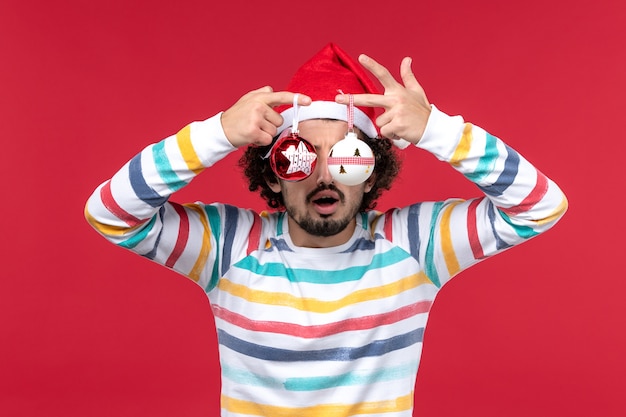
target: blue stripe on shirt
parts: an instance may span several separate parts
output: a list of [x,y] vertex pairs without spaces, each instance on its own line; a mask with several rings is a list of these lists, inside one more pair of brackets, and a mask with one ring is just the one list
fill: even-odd
[[141,161],[141,153],[132,158],[129,164],[129,179],[132,187],[137,197],[152,207],[156,208],[162,206],[167,201],[168,197],[161,196],[147,184],[143,176]]
[[375,269],[384,268],[404,260],[410,257],[409,253],[398,247],[394,247],[384,253],[374,255],[370,263],[366,265],[355,266],[346,268],[341,270],[327,270],[296,268],[288,268],[283,263],[275,262],[260,264],[256,258],[249,256],[236,263],[235,266],[249,271],[257,275],[269,277],[281,277],[286,278],[291,282],[302,282],[322,284],[333,284],[359,280],[364,276],[367,271]]
[[293,377],[284,379],[261,375],[242,369],[237,369],[221,362],[222,376],[241,385],[261,386],[266,388],[283,389],[290,391],[315,391],[340,387],[343,386],[362,386],[414,377],[418,365],[418,361],[410,361],[408,363],[388,368],[359,371],[346,373],[337,375],[310,377]]
[[514,224],[508,215],[498,209],[498,212],[505,222],[511,226],[517,235],[525,239],[530,238],[539,234],[538,232],[527,226],[519,225]]
[[173,191],[177,191],[186,185],[186,182],[180,179],[172,167],[165,150],[165,141],[161,141],[152,147],[152,153],[155,165],[158,173],[167,186]]
[[497,139],[486,131],[486,138],[484,154],[479,159],[478,164],[474,172],[465,174],[466,178],[474,182],[479,182],[492,172],[499,157],[499,153],[496,145]]
[[222,269],[221,276],[225,275],[230,267],[232,259],[232,248],[237,231],[238,221],[239,217],[237,208],[230,205],[224,205],[225,214],[224,225],[224,241],[222,255],[223,255],[222,262]]
[[206,213],[209,221],[210,232],[214,237],[217,248],[214,249],[215,256],[215,260],[213,264],[213,270],[206,290],[212,289],[216,286],[219,279],[219,254],[221,253],[219,245],[220,245],[221,229],[221,221],[218,209],[215,206],[209,205],[204,207]]
[[[160,228],[160,229],[154,243],[153,247],[150,252],[147,253],[142,256],[146,257],[148,259],[153,260],[156,256],[161,237],[163,232],[163,228]],[[164,206],[159,209],[159,211],[158,215],[162,225],[164,219],[165,207]]]
[[263,360],[280,362],[319,361],[349,361],[366,357],[376,357],[420,343],[423,339],[424,328],[419,328],[410,332],[387,339],[375,341],[360,347],[342,347],[318,350],[300,351],[270,347],[249,342],[233,336],[221,329],[217,330],[219,344],[227,348],[248,356]]
[[147,235],[154,226],[156,220],[156,216],[153,216],[148,223],[143,226],[137,233],[133,235],[128,239],[119,243],[118,246],[123,247],[128,249],[132,249],[145,239]]
[[508,248],[512,246],[502,239],[497,232],[495,225],[495,221],[496,217],[495,208],[494,204],[490,202],[488,207],[488,211],[487,211],[491,226],[496,243],[496,249],[501,250]]
[[421,208],[421,204],[414,204],[409,207],[407,217],[408,229],[409,249],[411,254],[415,259],[419,259],[419,255],[421,243],[420,239],[419,230],[419,217]]
[[504,164],[504,168],[497,179],[492,185],[478,187],[486,194],[492,196],[497,196],[502,195],[507,188],[513,183],[517,175],[520,161],[519,154],[507,145],[505,145],[505,149],[507,152],[507,157]]
[[443,202],[438,202],[433,204],[431,219],[429,240],[427,245],[425,259],[425,273],[434,285],[441,288],[441,283],[436,269],[434,257],[435,247],[435,238],[434,234],[437,229],[438,216],[443,206]]

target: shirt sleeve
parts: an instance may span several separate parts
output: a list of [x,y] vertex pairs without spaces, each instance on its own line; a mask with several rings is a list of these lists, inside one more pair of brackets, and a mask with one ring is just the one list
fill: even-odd
[[[221,126],[220,113],[204,121],[194,122],[188,125],[175,134],[157,143],[149,145],[129,161],[108,180],[99,186],[88,199],[85,209],[85,217],[92,227],[109,241],[177,271],[197,282],[207,290],[213,285],[219,272],[220,243],[223,239],[224,219],[229,208],[219,204],[208,206],[200,203],[192,204],[180,204],[168,201],[171,195],[188,184],[201,172],[223,158],[235,149],[227,139]],[[240,215],[252,222],[251,213]]]
[[440,202],[417,203],[403,209],[393,210],[386,214],[393,217],[392,224],[395,242],[406,248],[423,266],[431,281],[440,286],[461,271],[482,260],[547,231],[563,216],[568,206],[567,199],[559,187],[518,153],[499,139],[479,127],[467,122],[460,116],[449,116],[433,107],[424,135],[417,146],[433,154],[440,160],[446,162],[479,188],[484,195],[470,200],[452,199]]

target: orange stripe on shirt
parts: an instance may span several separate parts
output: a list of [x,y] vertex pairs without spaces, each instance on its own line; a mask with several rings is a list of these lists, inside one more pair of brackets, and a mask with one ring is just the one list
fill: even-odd
[[88,223],[95,229],[102,234],[108,236],[123,236],[142,226],[141,224],[132,227],[122,226],[117,226],[101,223],[94,218],[89,212],[86,205],[84,212],[85,217]]
[[397,413],[403,411],[410,410],[413,406],[414,397],[412,393],[407,395],[388,400],[378,401],[363,402],[352,404],[321,404],[308,407],[285,407],[263,404],[237,399],[223,395],[221,397],[221,407],[233,413],[260,416],[285,417],[290,417],[294,416],[303,417],[338,416],[346,416],[370,414]]
[[465,159],[469,153],[473,139],[472,129],[472,125],[466,122],[463,133],[450,161],[450,164],[457,166]]
[[232,295],[254,303],[265,304],[290,307],[299,310],[320,313],[327,313],[336,311],[347,306],[363,302],[391,297],[423,284],[430,284],[432,283],[422,271],[417,274],[410,275],[392,283],[376,287],[368,288],[356,291],[347,296],[337,300],[323,300],[299,297],[288,293],[282,293],[254,290],[246,286],[234,283],[226,278],[220,278],[218,285],[219,289]]
[[453,276],[460,271],[460,266],[453,247],[451,227],[451,216],[455,206],[462,202],[458,201],[451,204],[446,208],[442,216],[440,230],[441,244],[445,262],[448,270],[449,276]]
[[211,249],[210,236],[210,228],[208,222],[202,209],[196,205],[189,204],[191,205],[183,205],[187,208],[197,212],[203,227],[201,250],[192,269],[188,274],[189,278],[197,282],[198,282],[207,260]]
[[190,124],[179,131],[176,135],[177,143],[183,158],[187,164],[188,168],[196,174],[200,173],[204,168],[192,144],[191,139]]
[[568,202],[567,197],[563,196],[562,200],[558,207],[552,212],[544,218],[534,221],[537,225],[541,225],[555,221],[560,218],[564,214],[568,207]]

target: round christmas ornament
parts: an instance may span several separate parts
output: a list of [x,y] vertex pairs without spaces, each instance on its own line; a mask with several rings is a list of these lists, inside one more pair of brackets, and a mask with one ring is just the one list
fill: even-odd
[[367,180],[371,175],[374,169],[375,159],[371,148],[363,141],[359,139],[353,129],[354,111],[354,100],[352,94],[349,95],[348,116],[348,126],[349,130],[345,138],[336,143],[331,149],[327,161],[329,171],[334,180],[348,186],[360,184]]
[[356,133],[349,131],[345,138],[335,144],[331,150],[327,162],[329,171],[334,180],[345,185],[354,185],[361,184],[369,178],[374,170],[375,160],[372,150],[365,142],[357,138]]
[[278,139],[272,149],[270,156],[270,164],[273,171],[280,179],[288,181],[298,181],[306,178],[311,175],[315,168],[317,160],[317,155],[314,147],[309,142],[302,138],[297,133],[286,130],[287,134]]
[[288,129],[282,132],[270,151],[269,157],[272,170],[280,179],[288,181],[299,181],[304,179],[311,175],[315,168],[317,160],[317,154],[313,145],[309,142],[299,136],[298,131],[298,103],[297,105],[298,94],[295,94],[293,102],[294,113],[292,129]]

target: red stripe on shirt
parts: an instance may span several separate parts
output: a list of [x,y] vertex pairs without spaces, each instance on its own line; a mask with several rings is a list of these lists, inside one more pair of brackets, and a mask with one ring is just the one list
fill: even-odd
[[118,218],[123,221],[128,225],[132,227],[142,223],[146,220],[139,219],[127,212],[118,205],[113,196],[111,190],[111,181],[107,181],[107,183],[101,188],[100,193],[101,200],[105,207],[113,214]]
[[375,315],[353,318],[323,325],[305,326],[291,323],[271,321],[256,321],[223,308],[217,305],[213,305],[213,311],[215,316],[227,322],[242,328],[253,331],[282,334],[306,338],[317,338],[324,337],[344,332],[371,329],[379,326],[392,324],[415,315],[428,312],[432,303],[431,301],[422,301],[398,309],[390,312]]
[[393,218],[392,214],[393,210],[392,208],[385,213],[385,217],[384,224],[383,228],[386,239],[390,241],[393,241],[393,237],[392,222]]
[[468,208],[467,219],[467,223],[468,237],[470,245],[473,255],[475,259],[481,259],[485,257],[484,253],[479,237],[478,233],[477,216],[477,208],[480,203],[483,199],[476,199],[471,202]]
[[177,204],[172,204],[173,207],[178,214],[180,219],[179,224],[179,229],[177,238],[176,243],[172,252],[165,263],[165,266],[172,268],[181,255],[187,243],[189,235],[189,221],[188,214],[181,205]]
[[260,239],[261,229],[261,222],[259,216],[254,216],[253,224],[250,231],[249,235],[247,251],[248,256],[252,252],[258,249]]
[[514,215],[524,212],[528,211],[538,202],[544,197],[548,189],[548,181],[547,177],[538,171],[537,174],[537,181],[535,186],[529,195],[518,205],[513,207],[507,208],[501,208],[499,209],[507,214]]

